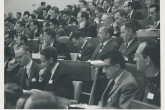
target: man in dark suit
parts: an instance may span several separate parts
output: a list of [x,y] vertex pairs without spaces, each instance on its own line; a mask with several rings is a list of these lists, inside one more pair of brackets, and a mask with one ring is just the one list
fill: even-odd
[[123,55],[125,59],[125,61],[130,62],[128,63],[133,63],[133,58],[137,48],[139,44],[139,42],[137,38],[136,29],[135,25],[134,25],[133,21],[130,20],[130,21],[125,22],[121,27],[121,36],[124,42],[123,43],[120,47],[119,50]]
[[136,52],[134,60],[136,61],[136,67],[138,71],[144,72],[144,73],[147,78],[147,84],[144,92],[142,101],[150,104],[155,105],[160,107],[161,106],[160,97],[160,64],[160,44],[158,42],[147,40],[140,43]]
[[10,47],[11,51],[12,57],[14,57],[14,48],[15,44],[16,44],[14,40],[14,36],[13,31],[6,31],[5,34],[4,38],[5,36],[5,45],[8,45]]
[[40,57],[41,61],[41,65],[45,68],[41,70],[39,74],[40,76],[39,80],[40,84],[40,89],[48,91],[53,92],[54,95],[67,98],[69,99],[73,99],[73,88],[71,75],[70,75],[62,64],[57,61],[57,53],[55,48],[53,47],[48,47],[44,49],[43,49],[40,54],[42,55]]
[[67,60],[70,60],[71,59],[69,51],[64,43],[62,43],[56,40],[56,35],[55,31],[51,28],[46,28],[44,31],[44,42],[42,46],[42,50],[43,49],[47,47],[55,47],[57,50],[57,54],[60,55],[64,56]]
[[31,51],[30,50],[27,46],[23,45],[19,48],[19,49],[15,51],[15,57],[16,59],[19,63],[19,65],[24,66],[20,68],[14,79],[15,79],[14,82],[20,85],[23,89],[28,90],[35,88],[38,88],[38,81],[37,83],[39,76],[39,72],[41,68],[42,67],[38,64],[32,61],[31,55]]
[[48,15],[48,9],[46,8],[45,7],[42,11],[42,13],[44,20],[48,21],[49,19],[50,21],[50,15]]
[[4,79],[5,83],[7,83],[11,81],[11,76],[7,73],[8,65],[9,62],[12,58],[11,54],[11,50],[9,46],[5,45],[4,52],[4,75],[5,81]]
[[89,42],[87,40],[82,34],[80,31],[76,31],[72,33],[70,37],[70,38],[76,47],[77,46],[80,50],[80,51],[77,56],[77,60],[84,61],[90,60],[95,49],[95,46]]
[[151,19],[154,23],[154,25],[149,27],[151,28],[149,29],[160,29],[160,5],[158,4],[152,4],[150,7],[149,11],[150,13],[150,17]]
[[79,29],[81,30],[85,37],[89,37],[96,38],[97,36],[97,34],[95,26],[89,22],[89,14],[86,12],[80,12],[79,14],[78,12],[77,19],[77,20],[79,24]]
[[117,51],[110,51],[110,52],[103,56],[102,59],[104,63],[103,71],[106,75],[109,80],[109,82],[105,90],[102,95],[101,99],[99,103],[99,107],[100,106],[103,108],[124,108],[124,109],[128,108],[128,107],[130,103],[134,98],[134,97],[138,91],[138,86],[136,81],[133,76],[129,72],[125,70],[125,62],[123,57],[121,53]]
[[109,30],[109,29],[105,27],[101,27],[99,30],[98,34],[100,42],[100,43],[96,48],[92,56],[91,60],[100,60],[102,55],[106,54],[107,53],[112,50],[118,50],[119,48],[118,44],[116,43],[115,39],[112,38],[113,32],[113,30]]
[[51,14],[49,15],[51,15],[50,19],[55,18],[56,18],[59,23],[62,21],[62,18],[60,14],[59,9],[59,8],[55,6],[51,8],[50,12]]
[[41,30],[40,30],[39,26],[39,22],[37,20],[34,20],[30,21],[30,29],[32,33],[33,37],[33,38],[38,37],[39,37],[40,33]]
[[133,3],[128,1],[125,1],[123,6],[125,11],[127,14],[127,19],[134,19],[139,20],[144,19],[144,18],[141,12],[138,12],[134,10]]
[[57,19],[55,18],[53,18],[49,20],[49,24],[52,29],[55,30],[56,34],[56,39],[57,39],[62,36],[65,36],[66,34],[66,33],[62,27],[59,27],[59,23]]

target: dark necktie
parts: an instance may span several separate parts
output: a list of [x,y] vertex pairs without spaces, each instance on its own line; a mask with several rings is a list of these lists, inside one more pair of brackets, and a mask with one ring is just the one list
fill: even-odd
[[24,69],[25,81],[27,89],[29,89],[29,85],[30,81],[28,77],[26,66]]
[[119,50],[122,54],[123,53],[126,51],[128,44],[129,43],[124,43]]
[[108,97],[109,94],[113,87],[115,83],[113,79],[108,83],[108,85],[104,92],[103,93],[102,97],[101,98],[102,106],[103,106],[107,103]]

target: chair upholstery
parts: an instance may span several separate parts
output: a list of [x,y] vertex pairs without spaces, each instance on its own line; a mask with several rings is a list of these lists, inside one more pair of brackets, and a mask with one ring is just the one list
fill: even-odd
[[78,102],[81,91],[82,87],[82,81],[72,81],[74,90],[74,100],[76,100]]

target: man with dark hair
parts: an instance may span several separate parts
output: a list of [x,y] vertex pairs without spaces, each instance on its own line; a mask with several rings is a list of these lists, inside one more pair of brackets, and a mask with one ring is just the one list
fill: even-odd
[[37,37],[39,37],[40,30],[39,26],[39,22],[37,20],[34,20],[30,21],[30,29],[34,38]]
[[127,19],[133,19],[140,20],[144,18],[141,12],[138,12],[134,10],[133,2],[125,1],[123,6],[125,11],[127,14]]
[[56,18],[53,18],[49,20],[50,29],[51,27],[54,31],[55,29],[56,35],[56,39],[57,39],[62,36],[65,36],[66,34],[63,28],[61,27],[59,27],[59,23]]
[[[41,17],[42,14],[42,10],[46,7],[46,2],[41,2],[41,6],[37,8],[38,13]],[[38,17],[37,19],[39,19]]]
[[58,107],[56,98],[53,96],[54,95],[49,92],[45,92],[43,91],[41,92],[33,93],[27,100],[24,106],[24,109],[57,109]]
[[90,37],[94,38],[97,37],[97,34],[95,26],[91,23],[89,21],[89,14],[86,12],[79,12],[77,16],[77,20],[79,24],[79,29],[81,30],[85,37]]
[[18,35],[16,40],[16,44],[14,48],[14,50],[17,50],[20,46],[25,45],[27,46],[28,45],[27,42],[28,41],[27,36],[26,36],[22,34],[23,35]]
[[16,27],[18,35],[23,34],[25,34],[25,22],[21,21],[19,21],[16,23]]
[[55,48],[53,47],[48,47],[44,49],[40,52],[40,53],[41,64],[43,68],[44,67],[42,70],[41,69],[39,75],[40,89],[43,90],[49,91],[53,93],[54,95],[71,99],[73,98],[73,88],[71,76],[67,71],[65,67],[61,63],[57,61],[57,53]]
[[103,8],[106,13],[111,13],[112,11],[111,1],[109,0],[104,0],[103,3]]
[[147,78],[147,84],[144,93],[143,97],[144,96],[142,101],[146,102],[147,103],[155,105],[160,107],[160,44],[154,41],[146,40],[147,41],[142,41],[139,45],[138,50],[137,48],[136,53],[134,59],[136,62],[137,70],[143,72]]
[[50,17],[52,16],[48,15],[48,10],[49,9],[45,8],[42,10],[42,14],[45,20],[50,20]]
[[8,31],[6,32],[5,33],[5,45],[8,45],[10,47],[11,51],[12,57],[14,56],[14,46],[15,44],[13,31]]
[[117,11],[116,9],[114,16],[115,20],[115,24],[119,26],[121,26],[123,22],[124,23],[126,20],[126,12],[124,10],[120,9],[118,9]]
[[87,8],[87,2],[85,0],[81,0],[80,2],[79,0],[79,5],[81,9],[83,8]]
[[121,27],[121,38],[122,38],[124,42],[123,43],[120,47],[119,50],[123,55],[125,59],[125,61],[130,62],[128,63],[133,63],[133,58],[137,48],[139,44],[139,40],[138,42],[136,31],[137,31],[136,26],[133,21],[134,20],[132,20],[125,22]]
[[119,47],[115,40],[115,39],[112,38],[113,32],[114,32],[112,28],[110,29],[109,29],[106,27],[101,27],[99,30],[98,34],[100,42],[100,43],[96,48],[92,56],[91,60],[100,60],[102,55],[106,54],[107,53],[112,50],[118,50]]
[[65,11],[65,9],[62,13],[62,20],[60,24],[63,26],[69,25],[70,20],[71,16],[71,12],[69,11]]
[[5,100],[4,105],[5,103],[4,108],[5,109],[16,109],[16,104],[18,99],[22,96],[23,92],[22,86],[21,88],[19,85],[18,85],[14,83],[7,83],[9,84],[5,84],[4,87],[4,96]]
[[128,108],[128,107],[130,103],[131,102],[138,91],[138,86],[136,81],[133,76],[129,72],[125,70],[125,62],[123,57],[121,53],[117,51],[111,51],[103,56],[102,55],[102,59],[104,63],[103,71],[106,75],[109,80],[109,82],[105,90],[102,95],[99,105],[100,106],[104,108],[108,107],[109,108],[113,107],[118,108],[124,108],[124,109]]
[[150,17],[153,22],[154,22],[154,26],[150,26],[151,29],[160,29],[160,5],[158,4],[152,4],[150,7],[149,11],[150,13]]
[[46,6],[46,2],[41,2],[41,6],[45,7]]
[[21,12],[17,12],[16,14],[17,18],[17,22],[20,18],[21,20],[21,14],[22,16]]
[[69,51],[66,46],[66,45],[62,43],[57,40],[56,39],[56,35],[55,31],[51,28],[46,28],[44,31],[44,44],[42,45],[42,49],[46,48],[47,47],[55,47],[57,50],[57,54],[60,55],[61,54],[66,57],[67,60],[70,60],[71,59]]
[[50,19],[55,18],[56,18],[59,23],[61,22],[62,18],[60,15],[59,8],[55,6],[53,7],[52,7],[50,11],[51,15]]
[[15,57],[16,61],[20,64],[19,65],[23,66],[18,70],[18,72],[15,77],[14,80],[15,78],[14,82],[20,85],[23,89],[28,90],[32,89],[33,88],[38,88],[38,84],[39,72],[41,68],[42,67],[38,64],[32,61],[32,58],[31,51],[27,46],[23,45],[18,48],[20,49],[15,50]]
[[76,31],[72,33],[70,37],[70,38],[76,47],[77,46],[80,50],[80,51],[77,56],[77,60],[84,61],[90,60],[95,49],[95,46],[88,41],[87,40],[80,31]]

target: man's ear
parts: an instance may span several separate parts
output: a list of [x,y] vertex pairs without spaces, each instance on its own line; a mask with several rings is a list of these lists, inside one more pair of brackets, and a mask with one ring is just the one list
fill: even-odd
[[116,70],[120,70],[120,64],[116,64],[116,66],[115,64]]
[[151,60],[149,56],[147,56],[146,59],[145,63],[146,61],[146,65],[149,65],[151,62]]

